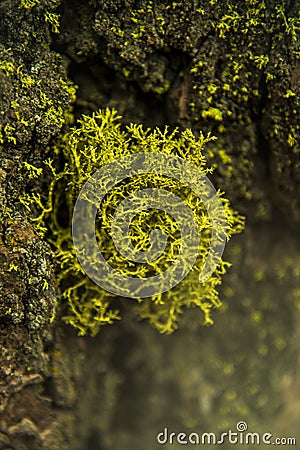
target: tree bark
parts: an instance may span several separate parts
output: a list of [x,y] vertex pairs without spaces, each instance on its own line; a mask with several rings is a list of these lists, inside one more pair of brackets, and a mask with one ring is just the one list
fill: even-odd
[[[245,420],[251,432],[271,432],[274,437],[300,437],[297,425],[300,412],[299,354],[300,290],[299,232],[300,208],[299,115],[300,111],[299,4],[295,1],[276,2],[244,1],[209,2],[191,1],[167,3],[138,0],[90,1],[7,0],[0,3],[0,159],[0,387],[0,449],[30,450],[160,448],[155,436],[166,427],[172,432],[218,432],[235,428],[237,421]],[[78,337],[74,329],[63,324],[61,317],[64,306],[57,281],[58,270],[50,244],[35,231],[30,221],[30,210],[19,199],[35,187],[46,194],[48,179],[35,176],[25,163],[38,168],[46,158],[56,158],[54,147],[59,137],[72,125],[70,117],[78,118],[106,106],[115,107],[122,116],[124,123],[135,122],[151,126],[191,127],[195,134],[211,132],[219,138],[207,148],[206,159],[215,169],[212,180],[247,218],[246,232],[229,243],[225,255],[233,264],[219,292],[225,307],[215,314],[216,324],[210,328],[199,328],[191,310],[186,312],[180,330],[170,336],[160,335],[146,323],[138,322],[126,304],[122,322],[104,328],[97,337]],[[75,100],[70,87],[70,80],[79,86]],[[60,33],[57,32],[56,14],[60,15]]]

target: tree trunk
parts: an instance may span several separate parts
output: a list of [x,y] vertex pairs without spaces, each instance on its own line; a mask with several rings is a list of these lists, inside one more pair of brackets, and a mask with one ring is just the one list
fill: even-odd
[[[216,1],[152,2],[144,0],[97,0],[89,1],[7,0],[0,3],[0,159],[0,349],[0,449],[30,450],[153,449],[161,447],[155,436],[166,428],[171,433],[236,431],[236,422],[245,421],[250,432],[272,433],[273,437],[296,437],[299,441],[300,390],[299,373],[300,276],[299,233],[300,207],[299,116],[300,110],[299,3],[295,1]],[[212,132],[218,139],[207,146],[205,157],[214,169],[212,181],[246,217],[246,231],[226,245],[225,256],[233,264],[219,291],[225,307],[215,313],[215,325],[200,328],[191,310],[186,311],[179,330],[170,336],[159,335],[148,323],[138,322],[127,305],[122,321],[103,328],[96,337],[78,337],[75,330],[60,320],[65,307],[57,280],[59,272],[47,235],[42,238],[32,226],[30,205],[26,205],[26,194],[35,188],[46,195],[49,180],[35,172],[48,157],[62,165],[54,150],[59,137],[72,126],[72,121],[106,106],[116,108],[125,124],[135,122],[150,126],[190,127],[195,134]],[[75,99],[72,82],[78,86]],[[175,439],[173,448],[182,448]]]

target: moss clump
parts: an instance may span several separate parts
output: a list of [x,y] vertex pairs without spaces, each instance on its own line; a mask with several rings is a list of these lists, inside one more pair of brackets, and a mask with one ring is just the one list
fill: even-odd
[[[60,268],[59,278],[63,292],[63,297],[67,299],[69,307],[64,320],[77,328],[80,334],[90,333],[95,336],[102,325],[111,323],[120,317],[119,312],[113,310],[111,305],[114,296],[93,283],[85,274],[76,257],[71,231],[71,221],[75,202],[84,183],[101,167],[119,158],[135,153],[160,152],[185,158],[197,166],[205,175],[212,171],[207,168],[202,151],[205,144],[213,138],[201,135],[197,140],[189,129],[179,134],[177,130],[170,132],[166,129],[145,130],[141,125],[128,125],[126,131],[122,130],[115,111],[107,109],[82,118],[76,127],[64,136],[56,148],[57,152],[64,155],[65,167],[62,172],[56,172],[51,161],[46,161],[53,175],[46,206],[38,194],[27,195],[28,204],[35,203],[42,207],[42,214],[33,221],[40,227],[42,222],[46,222],[51,231],[51,242],[55,249]],[[207,257],[211,240],[211,222],[204,205],[189,188],[173,179],[151,174],[131,178],[119,184],[107,194],[98,210],[96,222],[96,235],[103,255],[110,265],[127,276],[142,278],[163,272],[176,260],[180,249],[180,231],[173,219],[155,209],[136,215],[129,226],[133,244],[144,250],[149,247],[149,233],[158,226],[169,238],[166,249],[162,256],[151,263],[134,264],[123,258],[117,251],[111,236],[112,217],[119,203],[135,191],[152,187],[157,187],[171,191],[182,198],[194,215],[201,233],[201,241],[197,261],[188,276],[176,287],[162,294],[149,298],[139,299],[134,308],[140,318],[149,320],[152,325],[162,333],[170,333],[177,328],[179,319],[185,308],[195,307],[202,311],[205,324],[212,324],[211,309],[218,308],[222,305],[216,288],[221,282],[221,276],[230,264],[221,260],[216,271],[206,282],[199,284],[199,275]],[[243,229],[243,218],[230,208],[228,201],[218,192],[223,205],[227,221],[227,238]],[[133,300],[128,300],[124,305],[131,304]]]

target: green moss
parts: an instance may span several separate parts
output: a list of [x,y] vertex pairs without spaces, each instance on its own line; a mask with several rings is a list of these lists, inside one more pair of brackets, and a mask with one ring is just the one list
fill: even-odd
[[[264,176],[267,185],[273,184],[278,206],[287,211],[289,198],[293,197],[293,216],[300,217],[297,201],[299,191],[295,192],[294,186],[298,185],[299,173],[297,161],[299,130],[297,122],[299,90],[299,32],[300,24],[299,9],[295,2],[281,1],[242,0],[221,2],[211,1],[201,5],[189,2],[171,2],[139,0],[133,3],[122,3],[117,0],[101,1],[101,7],[96,5],[87,13],[82,10],[81,23],[77,23],[76,33],[65,20],[64,34],[69,36],[66,43],[68,55],[76,60],[80,50],[80,57],[88,63],[90,56],[98,53],[108,66],[125,78],[129,85],[134,79],[142,91],[166,96],[165,108],[168,122],[173,120],[175,125],[192,127],[194,131],[211,131],[219,138],[217,142],[206,147],[215,154],[209,163],[216,168],[215,176],[243,212],[249,204],[253,207],[252,218],[268,220],[271,216],[273,196],[268,198],[268,190],[256,177],[254,167],[267,165],[275,153],[277,162]],[[232,160],[231,178],[226,177],[227,169],[218,155],[224,147]],[[286,164],[297,168],[294,173],[285,168]],[[284,183],[279,182],[279,174],[285,172]],[[95,50],[99,37],[103,45]],[[290,122],[296,131],[287,130]],[[285,96],[290,91],[296,95]],[[119,109],[124,111],[124,106],[120,104]],[[284,184],[285,195],[281,195]]]
[[[34,204],[42,209],[40,216],[33,220],[39,230],[46,224],[51,231],[51,242],[55,249],[60,268],[58,277],[69,309],[63,319],[77,328],[80,334],[90,333],[94,336],[104,324],[109,324],[120,318],[120,313],[112,308],[114,296],[93,283],[85,274],[77,259],[73,245],[71,231],[71,218],[75,202],[83,185],[97,169],[123,156],[141,152],[161,152],[182,157],[192,162],[205,174],[212,172],[206,166],[202,148],[213,138],[201,135],[197,140],[189,129],[183,132],[154,129],[145,129],[140,125],[131,124],[122,131],[116,111],[107,109],[82,118],[76,127],[64,136],[55,151],[63,154],[65,159],[65,169],[58,173],[49,159],[46,163],[53,176],[50,186],[47,202],[43,202],[39,194],[33,193],[22,200],[25,206]],[[211,310],[220,307],[222,303],[218,296],[217,287],[230,264],[222,260],[215,272],[204,284],[199,284],[199,276],[209,250],[210,238],[210,220],[202,202],[197,201],[192,192],[175,180],[151,175],[141,176],[120,185],[116,191],[108,194],[101,207],[96,222],[96,236],[102,245],[101,250],[106,260],[117,270],[126,275],[141,278],[167,270],[171,262],[176,260],[180,247],[180,233],[173,219],[155,210],[139,215],[132,220],[131,229],[133,242],[145,249],[149,243],[148,238],[149,232],[157,226],[171,238],[166,251],[159,259],[147,264],[133,264],[118,254],[111,238],[110,231],[112,216],[120,201],[136,190],[158,185],[160,189],[164,188],[184,198],[185,202],[193,212],[201,232],[201,244],[197,261],[190,273],[181,283],[171,290],[151,298],[139,299],[134,306],[131,299],[124,301],[125,307],[133,307],[140,318],[146,319],[158,330],[163,333],[170,333],[176,329],[181,315],[186,308],[195,307],[202,313],[204,325],[213,323]],[[228,201],[218,192],[224,207],[227,220],[227,238],[243,229],[243,218],[231,209]],[[62,225],[60,215],[63,207],[67,216],[66,226]],[[35,168],[27,167],[33,177],[37,172]]]
[[46,22],[50,23],[52,32],[55,33],[59,33],[59,28],[60,24],[59,21],[60,17],[59,14],[53,13],[54,12],[50,12],[46,11],[44,15],[45,19]]
[[[0,46],[0,50],[4,56],[0,63],[0,72],[2,76],[0,82],[3,93],[3,113],[0,126],[0,142],[5,149],[9,144],[16,145],[29,145],[34,133],[36,141],[45,140],[45,136],[60,131],[63,125],[72,121],[72,109],[70,103],[75,101],[76,86],[64,76],[59,55],[49,54],[42,60],[28,67],[18,55],[14,55],[11,49]],[[58,79],[51,73],[47,78],[49,67],[56,73]]]
[[30,9],[35,6],[39,4],[40,2],[40,0],[20,0],[20,6],[21,8]]
[[201,112],[202,117],[205,118],[211,118],[215,120],[216,121],[222,121],[223,117],[222,112],[217,108],[210,108],[207,110],[205,110]]
[[156,89],[156,93],[160,95],[164,94],[165,93],[169,90],[170,86],[170,82],[167,80],[164,84],[164,86],[162,86]]
[[[269,164],[266,157],[272,160],[270,184],[274,186],[273,194],[277,192],[276,204],[287,210],[293,197],[293,215],[300,217],[296,197],[299,197],[299,190],[295,194],[294,187],[299,184],[299,165],[295,156],[299,151],[299,126],[296,119],[299,114],[299,84],[295,80],[299,65],[297,53],[300,24],[299,12],[285,1],[281,3],[249,0],[243,2],[227,2],[215,8],[215,17],[211,23],[216,35],[209,37],[203,46],[193,59],[190,71],[191,77],[192,91],[188,99],[189,110],[186,115],[194,120],[193,127],[210,130],[219,138],[215,145],[211,146],[209,161],[215,168],[220,180],[224,182],[225,189],[234,191],[238,197],[255,202],[254,217],[267,219],[271,214],[265,189],[258,186],[254,168],[259,160],[263,159],[262,164]],[[228,174],[228,166],[220,157],[220,152],[224,147],[232,161],[232,171]],[[293,166],[295,170],[290,180],[288,166]],[[283,173],[286,180],[279,181]],[[276,154],[277,168],[273,163]],[[286,194],[281,195],[282,188]],[[219,119],[221,126],[216,125]],[[220,111],[217,115],[212,111]]]
[[6,323],[12,323],[16,326],[25,325],[27,330],[33,333],[36,333],[49,326],[50,318],[55,315],[56,305],[56,299],[53,284],[53,267],[50,255],[49,246],[41,241],[27,221],[7,216],[5,219],[1,218],[5,223],[6,228],[4,233],[0,233],[0,258],[2,274],[0,282],[1,294],[3,297],[0,308],[0,319]]
[[59,22],[60,18],[59,14],[53,12],[54,9],[60,4],[60,0],[49,0],[45,2],[41,3],[41,1],[39,0],[20,0],[20,4],[18,8],[27,10],[28,9],[30,10],[38,5],[43,7],[45,8],[44,17],[45,22],[50,24],[52,33],[59,33],[59,28],[60,24]]
[[14,64],[11,62],[4,59],[1,61],[0,62],[0,70],[5,72],[5,75],[8,76],[14,72],[15,70]]

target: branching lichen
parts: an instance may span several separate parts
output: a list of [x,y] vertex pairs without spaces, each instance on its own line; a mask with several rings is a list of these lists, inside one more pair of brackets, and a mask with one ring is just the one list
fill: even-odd
[[[80,334],[90,333],[95,336],[102,325],[111,323],[120,318],[120,314],[112,308],[113,295],[104,290],[90,280],[77,260],[71,234],[71,220],[75,202],[83,185],[97,169],[121,157],[131,154],[143,152],[161,152],[187,159],[198,167],[205,174],[212,172],[207,167],[202,151],[205,144],[213,139],[210,135],[206,137],[201,133],[197,140],[189,129],[180,134],[176,128],[172,133],[166,129],[145,129],[140,125],[131,124],[122,130],[116,111],[107,109],[79,119],[78,126],[65,134],[56,148],[56,152],[64,155],[65,166],[63,171],[57,172],[51,160],[45,161],[52,174],[48,197],[44,202],[39,194],[34,192],[21,200],[26,207],[35,205],[42,213],[33,220],[38,230],[43,232],[46,223],[50,232],[50,241],[55,250],[60,269],[58,278],[69,307],[64,320],[78,329]],[[179,319],[186,308],[195,307],[202,311],[204,324],[212,324],[211,309],[220,307],[222,303],[217,292],[217,287],[221,282],[221,277],[231,264],[221,260],[215,273],[203,284],[199,284],[199,275],[208,253],[211,239],[211,224],[204,205],[187,187],[172,179],[152,174],[132,178],[121,183],[106,196],[99,208],[96,223],[96,235],[105,259],[117,270],[128,276],[143,278],[166,270],[178,255],[180,247],[180,231],[172,218],[154,209],[136,216],[131,223],[132,242],[145,250],[149,244],[148,236],[152,229],[158,226],[169,238],[166,250],[160,258],[148,264],[135,264],[128,261],[118,253],[111,238],[110,231],[112,217],[121,200],[137,190],[154,186],[171,191],[182,197],[194,214],[201,233],[201,241],[197,261],[190,273],[181,283],[171,290],[151,298],[141,299],[133,306],[140,318],[148,320],[158,330],[163,333],[171,333],[177,328]],[[244,223],[243,218],[230,208],[229,202],[219,190],[219,195],[223,204],[227,220],[227,238],[243,229]],[[27,167],[32,176],[38,174],[37,169]],[[131,306],[132,300],[124,303]]]

